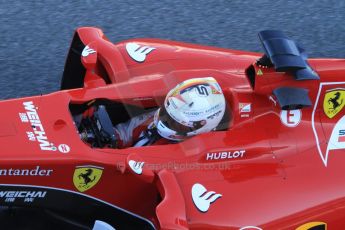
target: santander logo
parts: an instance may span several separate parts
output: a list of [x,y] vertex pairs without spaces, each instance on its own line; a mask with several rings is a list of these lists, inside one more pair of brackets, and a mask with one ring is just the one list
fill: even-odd
[[137,162],[133,160],[129,160],[128,165],[129,163],[130,168],[134,171],[133,172],[139,175],[141,175],[143,170],[144,162]]
[[194,203],[198,210],[205,213],[206,212],[209,210],[211,203],[215,202],[218,198],[222,197],[222,195],[217,193],[213,191],[207,191],[207,189],[202,185],[198,183],[197,183],[192,186],[192,198]]
[[139,62],[144,62],[146,58],[147,55],[155,49],[155,48],[147,46],[141,46],[136,43],[127,43],[126,46],[126,50],[130,57],[136,61]]
[[82,52],[82,56],[85,57],[86,57],[91,54],[95,53],[96,51],[88,46],[85,46],[85,47]]

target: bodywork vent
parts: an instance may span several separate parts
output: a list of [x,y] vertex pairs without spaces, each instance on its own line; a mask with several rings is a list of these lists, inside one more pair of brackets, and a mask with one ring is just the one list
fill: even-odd
[[273,65],[277,72],[292,72],[296,80],[318,80],[319,78],[316,72],[312,70],[307,61],[307,55],[304,49],[298,46],[294,41],[289,39],[282,31],[274,30],[267,30],[265,31],[261,31],[258,35],[262,43],[263,47],[265,51],[265,54],[258,62],[267,66]]

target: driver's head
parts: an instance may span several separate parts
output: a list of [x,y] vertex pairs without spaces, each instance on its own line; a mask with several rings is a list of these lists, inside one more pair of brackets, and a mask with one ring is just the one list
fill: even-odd
[[187,80],[179,84],[168,93],[165,99],[164,106],[156,112],[154,120],[158,133],[163,137],[170,140],[179,141],[186,139],[189,136],[193,136],[202,133],[208,132],[216,128],[222,119],[225,111],[225,99],[220,86],[214,78],[210,77],[204,78],[195,78]]

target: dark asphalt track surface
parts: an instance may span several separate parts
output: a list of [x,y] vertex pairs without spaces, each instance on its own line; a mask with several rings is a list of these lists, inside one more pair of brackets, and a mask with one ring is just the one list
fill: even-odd
[[94,0],[80,1],[55,1],[51,0],[43,1],[10,1],[0,0],[0,99],[48,93],[58,89],[65,59],[74,29],[79,26],[97,26],[103,29],[108,37],[114,42],[135,37],[152,37],[176,40],[223,47],[256,51],[262,51],[256,34],[262,29],[280,29],[304,46],[307,50],[311,57],[345,57],[345,0],[312,0],[308,1],[298,0],[293,1],[289,0],[220,0],[178,1],[164,0],[134,1],[128,0],[124,1],[112,0],[98,1]]

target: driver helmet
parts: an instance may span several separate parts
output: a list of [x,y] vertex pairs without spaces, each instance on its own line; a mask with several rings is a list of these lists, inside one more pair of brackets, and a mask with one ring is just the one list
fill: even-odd
[[182,141],[188,137],[214,130],[219,124],[223,117],[225,112],[226,104],[224,96],[220,86],[213,77],[207,77],[203,78],[195,78],[184,81],[171,90],[170,90],[165,99],[164,104],[155,114],[154,119],[154,123],[157,128],[158,133],[164,138],[175,141]]

